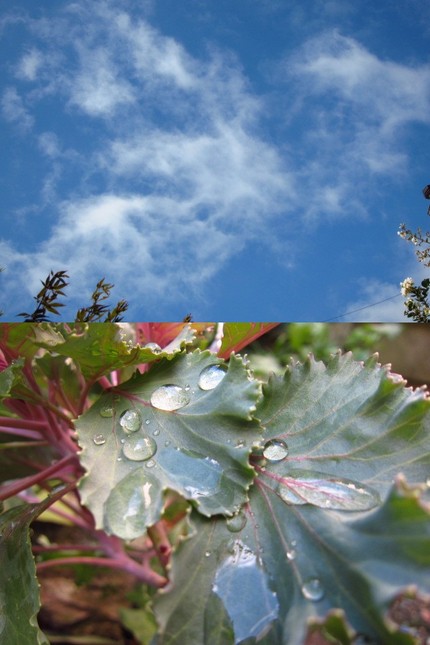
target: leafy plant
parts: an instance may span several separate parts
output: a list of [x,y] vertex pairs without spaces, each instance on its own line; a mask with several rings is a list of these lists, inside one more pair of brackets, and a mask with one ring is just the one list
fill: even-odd
[[[401,284],[401,293],[405,300],[405,310],[404,315],[416,322],[430,322],[430,307],[429,294],[430,278],[425,278],[418,286],[411,277],[406,277]],[[403,222],[399,227],[398,235],[403,239],[411,243],[416,247],[415,254],[419,262],[425,267],[430,267],[430,231],[423,233],[420,227],[415,231],[409,230]],[[426,199],[430,199],[430,190],[428,185],[422,190]],[[427,212],[430,214],[430,207]]]
[[[0,329],[0,497],[5,503],[0,519],[0,641],[7,643],[43,643],[47,640],[37,624],[38,598],[37,573],[59,565],[105,566],[131,573],[145,587],[140,609],[122,611],[123,620],[144,643],[201,645],[251,643],[300,645],[313,633],[333,643],[413,644],[417,639],[387,619],[388,608],[399,593],[409,593],[412,584],[422,593],[430,591],[430,519],[429,515],[430,461],[430,402],[425,390],[406,389],[404,381],[372,358],[357,363],[350,354],[335,353],[325,364],[309,356],[304,362],[290,362],[284,374],[264,381],[253,376],[246,358],[234,353],[271,329],[274,324],[58,324],[1,324]],[[31,552],[29,527],[35,519],[48,516],[84,529],[86,544],[34,544],[35,560]]]
[[[65,270],[55,272],[51,271],[47,277],[42,283],[42,288],[34,298],[36,305],[34,311],[30,313],[26,312],[20,313],[19,316],[24,318],[25,322],[32,322],[37,323],[49,321],[48,314],[59,315],[59,308],[63,307],[64,303],[58,301],[60,296],[65,296],[65,289],[68,285],[68,275]],[[102,320],[105,322],[121,322],[122,316],[128,308],[128,303],[124,300],[120,300],[111,310],[105,301],[109,298],[112,289],[114,285],[106,282],[103,277],[97,284],[91,296],[91,304],[87,307],[80,308],[77,313],[75,318],[75,322],[98,322]]]

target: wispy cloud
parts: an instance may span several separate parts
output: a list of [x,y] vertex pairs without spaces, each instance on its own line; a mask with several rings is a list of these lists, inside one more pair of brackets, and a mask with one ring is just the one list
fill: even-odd
[[[56,99],[65,115],[74,117],[75,153],[79,159],[82,185],[74,187],[75,196],[57,203],[58,217],[54,225],[46,228],[45,240],[25,256],[9,246],[7,260],[9,271],[21,276],[26,289],[34,292],[40,279],[53,268],[69,269],[76,300],[94,284],[95,278],[105,275],[114,280],[119,293],[141,307],[143,297],[149,304],[183,297],[185,302],[188,289],[198,292],[226,261],[240,251],[248,241],[263,235],[268,223],[285,211],[285,200],[294,198],[293,180],[276,147],[264,141],[259,132],[259,115],[264,103],[251,92],[234,59],[215,51],[204,60],[194,59],[176,40],[163,36],[143,19],[135,20],[105,1],[91,4],[91,21],[85,13],[87,4],[74,3],[78,22],[70,11],[66,22],[32,23],[32,31],[43,35],[38,51],[54,49],[49,70],[44,68],[44,78],[36,74],[37,62],[21,58],[20,69],[26,71],[26,80],[37,80],[37,90],[32,93],[33,102]],[[54,159],[56,171],[50,174],[51,182],[45,182],[45,194],[54,195],[53,180],[61,175],[61,135],[52,131],[38,134],[38,144],[45,156]],[[88,142],[80,130],[79,112],[95,119],[93,140],[87,153]]]
[[26,107],[21,96],[15,87],[9,87],[5,89],[1,98],[1,107],[3,116],[5,120],[17,126],[18,129],[22,132],[26,132],[32,128],[34,121],[32,116]]
[[[190,290],[203,298],[207,282],[250,243],[266,244],[269,252],[284,261],[286,246],[293,247],[291,265],[300,254],[302,230],[315,234],[327,219],[370,216],[365,192],[382,176],[405,173],[410,159],[404,135],[411,124],[430,122],[430,66],[396,63],[379,57],[355,39],[336,30],[323,32],[299,46],[296,52],[273,64],[278,70],[276,83],[283,83],[276,111],[285,113],[282,144],[267,132],[273,94],[264,97],[250,84],[233,53],[209,47],[204,56],[194,56],[176,39],[164,35],[149,22],[153,0],[145,3],[147,13],[134,14],[128,2],[74,0],[61,6],[53,18],[31,19],[20,13],[19,25],[30,34],[10,66],[11,80],[1,97],[2,118],[28,135],[43,164],[39,184],[39,202],[26,211],[39,217],[35,243],[25,251],[3,240],[1,249],[9,276],[6,285],[9,294],[23,292],[23,303],[51,269],[67,269],[71,276],[74,301],[81,301],[103,274],[116,284],[118,292],[141,312],[146,306],[160,318],[165,314],[157,303],[187,302]],[[322,3],[325,19],[343,14],[342,2]],[[362,294],[346,309],[357,308],[374,296],[364,283]],[[270,10],[282,10],[282,3],[266,4]],[[376,285],[382,295],[392,285]]]

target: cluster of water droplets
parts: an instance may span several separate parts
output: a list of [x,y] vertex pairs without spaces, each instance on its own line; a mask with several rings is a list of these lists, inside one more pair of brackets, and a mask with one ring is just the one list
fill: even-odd
[[[120,414],[118,424],[124,434],[120,440],[122,451],[122,455],[129,460],[134,461],[146,461],[149,468],[156,463],[151,459],[155,454],[157,450],[157,444],[154,438],[143,432],[143,427],[148,427],[150,423],[149,419],[143,421],[141,413],[138,410],[130,408],[125,410]],[[104,405],[100,410],[100,415],[104,418],[109,418],[114,416],[114,406],[110,403]],[[106,442],[106,436],[102,433],[98,433],[93,436],[93,443],[97,446],[103,446]],[[158,427],[151,433],[156,437],[160,432]],[[121,453],[117,460],[122,461]]]
[[[111,397],[100,409],[98,414],[105,419],[113,418],[116,428],[115,436],[121,447],[116,461],[129,460],[133,462],[145,462],[145,467],[150,468],[157,464],[153,458],[159,448],[156,439],[160,434],[160,426],[149,418],[143,419],[141,410],[130,407],[123,410],[115,422],[116,405],[121,397]],[[222,468],[218,462],[202,455],[198,458],[184,455],[182,459],[187,459],[187,466],[186,471],[190,473],[188,478],[184,475],[178,479],[186,495],[194,499],[213,493],[218,489],[222,474]],[[169,412],[180,410],[190,403],[191,397],[195,392],[188,383],[184,386],[173,383],[167,383],[156,388],[152,393],[149,401],[152,407],[158,410]],[[203,368],[198,376],[197,385],[203,392],[212,390],[218,386],[226,375],[227,368],[223,365],[213,364]],[[247,519],[243,516],[238,514],[230,518],[230,531],[240,531]],[[106,444],[108,435],[97,433],[92,438],[94,445],[99,446]],[[205,484],[194,489],[192,485],[196,469],[204,480]],[[148,343],[144,348],[150,350],[155,354],[162,353],[161,348],[155,343]],[[163,458],[167,465],[172,458],[177,463],[178,455],[175,451],[174,458],[170,452],[163,452]],[[171,443],[169,439],[164,439],[163,444],[166,449]],[[245,441],[239,441],[237,447],[245,446]]]

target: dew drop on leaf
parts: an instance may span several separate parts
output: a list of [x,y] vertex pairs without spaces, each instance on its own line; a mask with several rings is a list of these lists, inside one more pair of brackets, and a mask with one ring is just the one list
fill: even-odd
[[119,422],[124,431],[128,433],[137,431],[141,428],[142,422],[140,413],[136,410],[126,410],[121,414]]
[[158,429],[156,429],[152,432],[153,436],[158,436],[160,433],[160,429],[156,428]]
[[272,439],[267,442],[264,447],[263,451],[263,455],[268,461],[275,462],[285,459],[288,455],[289,450],[287,444],[283,440],[277,439]]
[[149,342],[143,346],[143,349],[148,349],[152,351],[152,353],[156,354],[160,354],[162,351],[161,347],[156,343],[154,342]]
[[100,415],[105,418],[109,418],[113,417],[114,413],[114,409],[112,405],[108,404],[106,405],[104,405],[100,410]]
[[173,411],[181,408],[188,404],[190,400],[190,398],[183,388],[177,385],[167,384],[158,388],[152,393],[150,401],[152,406],[158,409],[166,411]]
[[247,520],[246,516],[243,512],[239,512],[234,515],[226,520],[227,529],[231,532],[239,532],[245,527]]
[[199,378],[198,384],[201,390],[212,390],[222,381],[226,374],[226,367],[223,365],[211,365],[204,368],[201,372]]
[[98,446],[105,444],[106,440],[105,436],[102,434],[98,434],[93,437],[93,443]]
[[303,596],[308,600],[315,602],[321,600],[324,596],[324,590],[320,581],[318,578],[311,578],[303,584],[302,588],[301,588]]
[[380,502],[380,498],[377,492],[365,485],[348,479],[332,477],[328,475],[311,471],[290,471],[288,475],[278,487],[278,494],[287,504],[311,504],[325,509],[351,511],[365,511],[376,507]]
[[296,556],[296,551],[293,547],[286,552],[287,559],[290,561],[294,560]]
[[124,444],[122,449],[126,458],[133,461],[144,461],[150,459],[155,453],[157,449],[157,444],[151,437],[143,436],[132,436],[127,439]]
[[[252,638],[258,641],[270,628],[271,623],[278,618],[279,606],[277,595],[271,591],[268,578],[260,565],[258,556],[244,543],[240,540],[234,540],[233,545],[228,542],[228,555],[217,569],[212,589],[223,602],[225,608],[228,613],[233,625],[236,645],[246,639]],[[247,592],[252,589],[252,593]]]

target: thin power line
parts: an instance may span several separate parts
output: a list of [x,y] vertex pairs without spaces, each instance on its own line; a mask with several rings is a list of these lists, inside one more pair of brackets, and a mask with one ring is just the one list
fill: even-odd
[[323,322],[329,322],[346,316],[363,310],[369,308],[373,307],[384,302],[388,301],[401,296],[401,295],[402,294],[398,293],[397,294],[392,296],[376,302],[344,313],[344,314],[322,321]]

